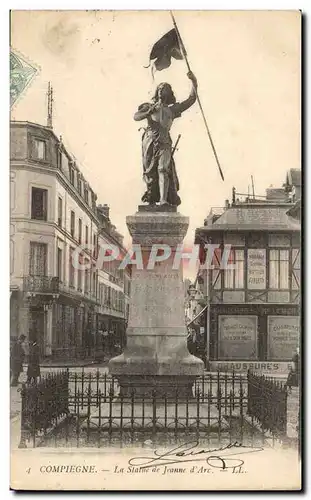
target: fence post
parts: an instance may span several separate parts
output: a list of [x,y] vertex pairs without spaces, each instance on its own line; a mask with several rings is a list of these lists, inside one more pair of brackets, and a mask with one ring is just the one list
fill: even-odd
[[26,399],[26,388],[25,384],[22,384],[21,395],[21,433],[20,440],[18,448],[27,448],[26,442],[27,440],[28,432],[26,429],[26,420],[27,422],[26,413],[26,408],[27,404]]
[[152,429],[153,435],[155,435],[156,429],[156,390],[153,390],[152,393]]

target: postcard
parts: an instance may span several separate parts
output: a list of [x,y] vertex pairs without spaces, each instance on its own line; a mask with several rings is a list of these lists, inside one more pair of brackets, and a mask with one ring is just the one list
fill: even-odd
[[301,170],[301,12],[292,10],[196,11],[12,10],[11,15],[10,66],[10,360],[11,490],[159,491],[301,490],[301,306],[300,280],[302,175]]

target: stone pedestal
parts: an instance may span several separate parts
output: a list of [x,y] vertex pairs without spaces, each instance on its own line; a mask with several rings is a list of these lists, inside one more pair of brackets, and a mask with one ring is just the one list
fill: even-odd
[[[177,244],[182,244],[188,228],[189,219],[176,212],[174,207],[163,208],[158,206],[153,208],[141,206],[135,215],[127,217],[126,222],[133,240],[133,245],[139,245],[142,251],[143,266],[134,264],[132,268],[131,294],[126,348],[123,354],[109,361],[109,372],[118,378],[122,395],[130,395],[134,389],[135,394],[150,396],[154,390],[159,395],[175,396],[177,391],[179,397],[192,395],[192,386],[195,378],[203,373],[204,363],[189,353],[187,347],[187,331],[185,323],[184,302],[184,291],[182,277],[182,261],[175,270],[173,264]],[[171,255],[151,268],[149,258],[153,245],[159,245],[157,255],[163,254],[162,244],[168,245]],[[135,257],[139,259],[139,250]]]

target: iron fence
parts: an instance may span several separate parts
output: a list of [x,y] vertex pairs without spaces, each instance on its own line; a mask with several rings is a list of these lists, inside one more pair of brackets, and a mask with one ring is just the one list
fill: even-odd
[[265,430],[270,431],[274,436],[283,437],[286,435],[287,421],[287,389],[285,385],[275,379],[266,377],[262,375],[255,374],[249,371],[247,375],[248,383],[248,414],[254,418],[261,426]]
[[50,374],[41,379],[39,383],[27,384],[23,384],[21,392],[21,438],[19,446],[21,448],[26,447],[26,441],[31,439],[35,448],[37,438],[43,437],[56,428],[62,418],[65,418],[69,413],[69,373],[67,370]]
[[[130,396],[122,396],[117,379],[98,370],[91,372],[71,372],[67,370],[59,374],[53,379],[53,383],[44,381],[39,388],[23,386],[22,399],[22,446],[25,446],[26,436],[30,446],[39,446],[42,442],[56,446],[102,446],[113,443],[135,443],[136,441],[150,439],[154,441],[175,440],[182,436],[192,436],[213,445],[234,440],[244,443],[263,443],[267,438],[265,431],[268,425],[255,426],[259,419],[254,409],[259,401],[263,407],[269,400],[254,392],[253,383],[257,383],[250,374],[222,373],[207,373],[196,379],[190,395],[186,396],[176,393],[170,396],[159,396],[154,390],[143,396],[133,390]],[[279,424],[270,425],[272,442],[279,437]],[[280,421],[282,412],[286,411],[286,407],[282,406],[270,414],[270,419],[276,418]]]

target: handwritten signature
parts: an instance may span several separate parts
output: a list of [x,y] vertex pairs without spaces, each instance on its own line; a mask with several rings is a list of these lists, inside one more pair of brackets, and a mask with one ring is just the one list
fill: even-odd
[[137,457],[133,457],[128,461],[129,465],[138,466],[141,468],[147,468],[157,466],[164,466],[178,463],[205,461],[211,467],[219,469],[234,469],[242,466],[245,462],[239,456],[243,454],[248,454],[263,451],[263,448],[259,447],[246,446],[241,443],[236,441],[219,448],[211,449],[198,449],[199,441],[191,441],[182,444],[168,451],[160,452],[157,450],[153,450],[153,456]]

